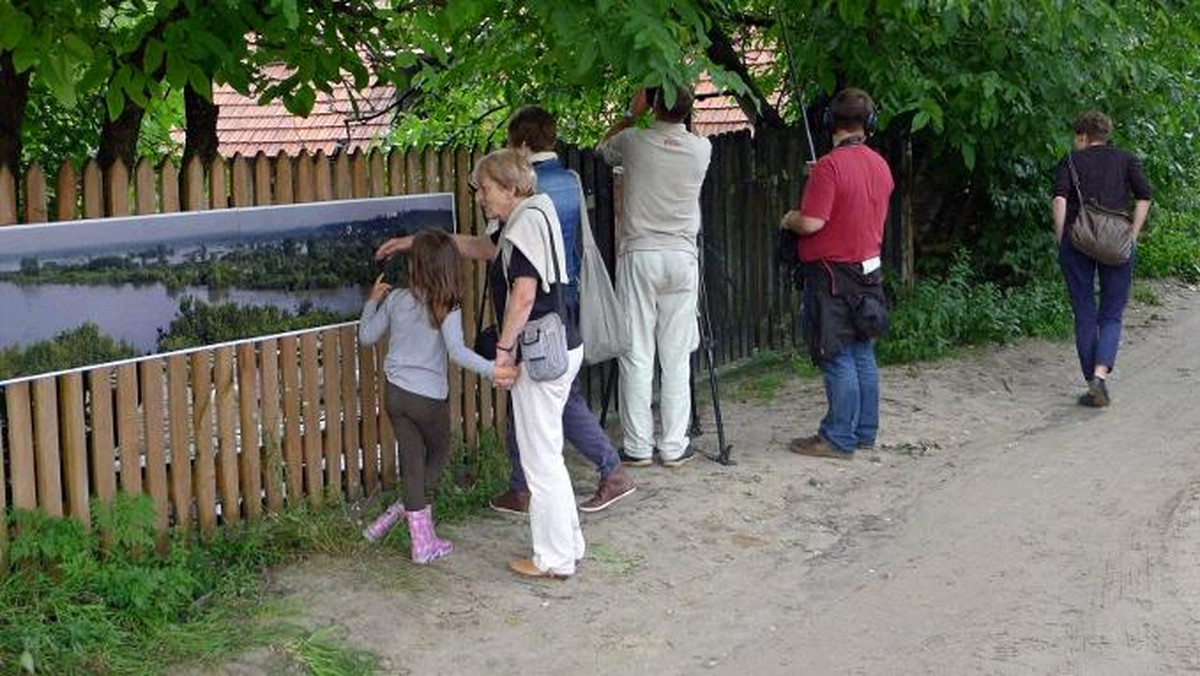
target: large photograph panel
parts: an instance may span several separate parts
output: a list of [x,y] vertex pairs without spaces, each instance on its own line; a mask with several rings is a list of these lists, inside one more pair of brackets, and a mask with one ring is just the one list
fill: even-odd
[[432,194],[77,221],[0,228],[0,384],[8,380],[157,353],[338,323],[358,316],[367,288],[382,271],[394,283],[404,283],[403,257],[396,257],[386,270],[374,263],[373,252],[384,239],[430,227],[455,231],[454,197],[449,193]]

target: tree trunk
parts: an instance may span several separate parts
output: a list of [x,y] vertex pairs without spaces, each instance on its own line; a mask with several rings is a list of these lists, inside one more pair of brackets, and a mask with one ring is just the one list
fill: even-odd
[[137,146],[142,120],[146,111],[127,99],[124,109],[119,117],[115,120],[106,119],[102,127],[99,149],[97,158],[101,168],[107,170],[118,159],[122,160],[126,168],[132,170],[137,154]]
[[[732,94],[753,126],[764,126],[780,129],[787,126],[781,115],[754,83],[753,79],[741,56],[725,32],[714,22],[707,34],[710,41],[705,53],[710,60],[726,69],[739,75],[749,88],[750,95]],[[761,101],[761,110],[755,103]]]
[[20,165],[22,150],[22,126],[29,94],[30,70],[18,74],[13,64],[11,52],[1,52],[0,57],[0,165],[6,165],[16,174]]
[[219,142],[217,128],[219,113],[219,107],[195,91],[189,84],[184,91],[186,126],[186,137],[184,151],[184,162],[194,155],[198,155],[206,167],[218,156]]

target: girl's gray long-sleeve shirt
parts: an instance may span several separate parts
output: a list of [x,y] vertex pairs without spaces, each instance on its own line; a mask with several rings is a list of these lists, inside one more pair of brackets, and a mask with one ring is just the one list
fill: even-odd
[[448,396],[447,353],[456,364],[492,379],[494,364],[480,356],[464,344],[460,309],[455,309],[445,317],[439,330],[432,327],[427,308],[407,289],[395,289],[380,303],[368,300],[363,309],[359,329],[360,344],[371,345],[389,334],[389,345],[385,363],[385,372],[388,381],[401,389],[433,399],[444,399]]

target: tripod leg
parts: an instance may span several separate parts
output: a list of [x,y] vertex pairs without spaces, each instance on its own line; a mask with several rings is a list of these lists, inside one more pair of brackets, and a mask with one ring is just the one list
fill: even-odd
[[736,463],[730,458],[731,446],[726,443],[723,421],[720,405],[718,382],[713,365],[713,353],[711,346],[706,351],[709,368],[709,380],[713,403],[715,424],[717,429],[719,447],[720,449],[717,460],[722,464],[729,465]]
[[690,437],[697,437],[703,435],[703,429],[700,423],[698,407],[696,399],[696,389],[694,377],[694,372],[689,377],[689,392],[691,407],[690,415],[691,421],[688,433]]
[[731,448],[726,442],[720,406],[719,389],[715,370],[714,341],[709,311],[703,260],[701,255],[699,296],[700,314],[701,344],[705,355],[714,412],[714,421],[717,428],[719,450],[715,457],[710,458],[724,465],[731,465],[736,463],[730,458]]
[[619,364],[614,362],[609,365],[609,374],[602,392],[602,397],[603,401],[601,414],[599,420],[600,427],[605,429],[610,405],[611,399],[615,392],[617,384],[617,379],[619,371]]

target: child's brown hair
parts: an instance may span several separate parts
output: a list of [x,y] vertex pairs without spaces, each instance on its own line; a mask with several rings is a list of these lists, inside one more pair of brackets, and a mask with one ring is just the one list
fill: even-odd
[[414,236],[411,252],[412,266],[410,276],[410,284],[418,299],[425,303],[433,328],[439,328],[447,315],[461,305],[461,256],[451,235],[440,229],[428,228],[420,231]]

